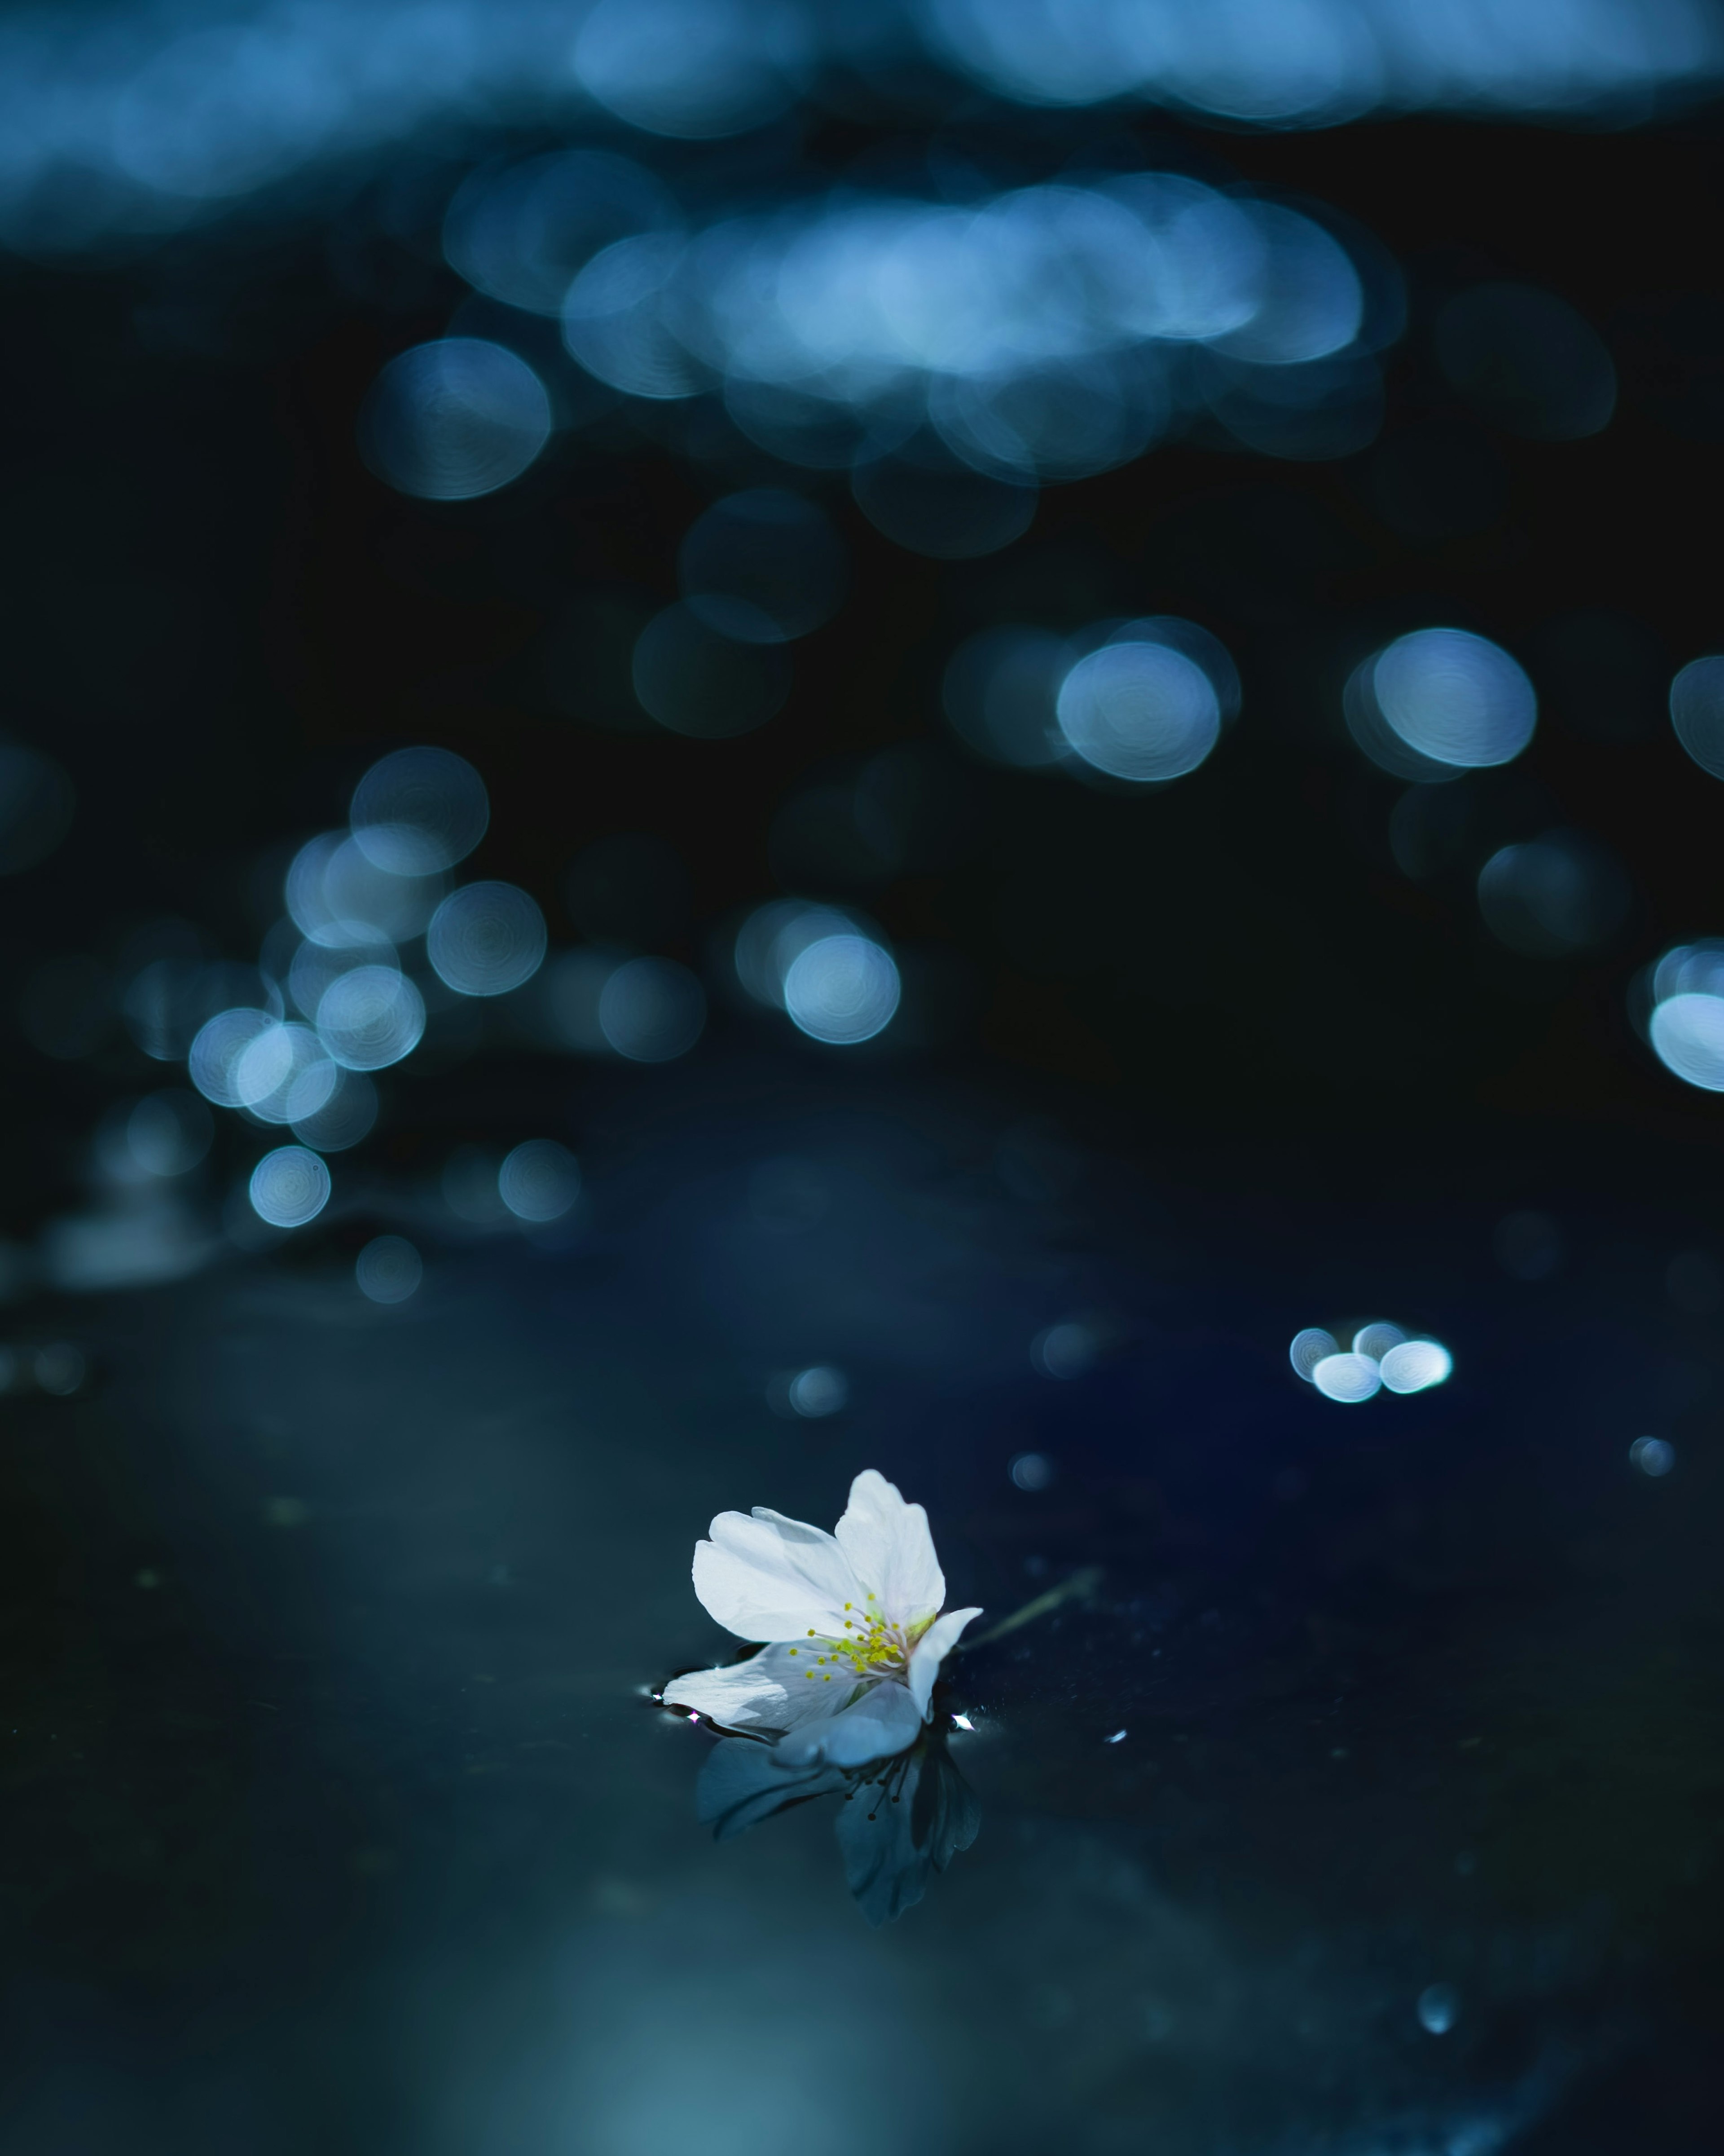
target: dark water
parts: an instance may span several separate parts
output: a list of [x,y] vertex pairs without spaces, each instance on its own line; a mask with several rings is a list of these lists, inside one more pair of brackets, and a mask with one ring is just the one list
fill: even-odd
[[[1497,1261],[1489,1147],[1424,1159],[1405,1191],[1321,1198],[1307,1161],[1123,1162],[988,1097],[906,1081],[845,1098],[787,1078],[769,1112],[737,1110],[711,1078],[618,1095],[582,1225],[558,1247],[484,1245],[434,1256],[418,1298],[380,1310],[330,1257],[236,1259],[191,1281],[76,1313],[94,1377],[81,1396],[14,1402],[5,1440],[8,2020],[8,2148],[23,2156],[336,2148],[454,2156],[1034,2152],[1696,2150],[1714,2145],[1721,1810],[1717,1412],[1723,1317],[1707,1303],[1705,1222],[1636,1194],[1678,1166],[1648,1141],[1572,1170],[1556,1270],[1526,1282]],[[897,1922],[872,1928],[847,1892],[831,1795],[718,1845],[695,1820],[695,1780],[714,1740],[651,1701],[669,1673],[730,1651],[690,1591],[689,1553],[714,1511],[758,1502],[829,1524],[866,1465],[927,1504],[952,1600],[986,1605],[979,1632],[1041,1596],[1051,1608],[947,1665],[952,1760],[979,1805],[980,1832]],[[1284,1352],[1297,1327],[1352,1314],[1435,1331],[1456,1356],[1445,1387],[1346,1408],[1298,1383]],[[847,1372],[851,1405],[813,1422],[770,1412],[770,1373],[819,1358]],[[1092,1368],[1059,1381],[1031,1366],[1031,1337],[1076,1312],[1105,1342]],[[1628,1446],[1650,1432],[1675,1446],[1670,1474],[1638,1472]],[[1007,1471],[1026,1453],[1046,1463],[1043,1487],[1019,1488]]]

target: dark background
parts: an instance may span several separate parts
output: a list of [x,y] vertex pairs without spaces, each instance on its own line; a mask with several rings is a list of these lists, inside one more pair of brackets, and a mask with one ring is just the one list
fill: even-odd
[[[1368,225],[1408,269],[1411,307],[1381,442],[1364,456],[1306,466],[1175,444],[1119,472],[1045,492],[1029,534],[1000,557],[936,566],[884,541],[834,483],[814,482],[853,549],[854,591],[839,619],[799,649],[791,704],[757,736],[706,745],[664,737],[632,706],[625,654],[640,615],[674,595],[676,544],[706,500],[773,470],[715,416],[698,461],[643,436],[700,424],[639,407],[564,438],[544,466],[497,500],[446,506],[406,502],[367,472],[352,449],[353,415],[382,359],[443,326],[460,288],[401,241],[372,241],[357,278],[340,231],[206,236],[122,273],[14,271],[8,288],[13,726],[69,764],[81,804],[72,838],[7,898],[13,978],[69,947],[111,959],[121,920],[179,912],[245,957],[274,910],[254,865],[262,850],[337,819],[356,775],[385,747],[432,737],[480,764],[496,806],[477,870],[524,882],[566,936],[565,871],[582,844],[620,830],[661,834],[686,863],[690,897],[675,951],[697,957],[702,929],[772,890],[772,820],[800,787],[887,745],[922,745],[937,806],[910,870],[880,889],[828,873],[827,888],[866,901],[896,937],[931,940],[968,962],[951,1000],[962,1051],[1125,1095],[1157,1116],[1299,1131],[1532,1115],[1707,1132],[1709,1104],[1675,1092],[1626,1025],[1624,988],[1634,964],[1711,925],[1713,788],[1680,751],[1661,710],[1668,675],[1716,635],[1708,481],[1724,433],[1718,294],[1704,254],[1720,152],[1705,120],[1660,132],[1582,136],[1419,120],[1306,137],[1105,140],[1110,158],[1168,157],[1329,203]],[[1144,801],[978,767],[942,726],[938,685],[947,655],[973,629],[1025,618],[1057,628],[1146,610],[1183,613],[1218,633],[1241,665],[1246,716],[1198,779]],[[1542,694],[1538,737],[1513,768],[1464,783],[1476,801],[1456,859],[1421,887],[1396,870],[1386,833],[1399,785],[1362,762],[1340,723],[1339,687],[1362,651],[1431,618],[1477,629],[1522,657]],[[1438,377],[1428,346],[1434,306],[1459,285],[1496,275],[1547,284],[1606,333],[1622,379],[1619,413],[1603,434],[1578,443],[1521,442],[1473,419]],[[1615,949],[1583,968],[1516,958],[1485,936],[1470,881],[1490,848],[1559,824],[1595,834],[1628,865],[1636,905]],[[1465,528],[1420,537],[1397,529],[1396,459],[1411,443],[1457,478],[1454,499],[1414,516]],[[1075,121],[1049,142],[980,125],[962,147],[1006,172],[1054,170],[1090,146]],[[53,1154],[14,1120],[13,1185],[49,1199]],[[834,127],[798,146],[808,167],[841,167],[868,145]],[[436,246],[436,172],[426,177],[425,256]],[[20,1084],[66,1082],[25,1060]]]

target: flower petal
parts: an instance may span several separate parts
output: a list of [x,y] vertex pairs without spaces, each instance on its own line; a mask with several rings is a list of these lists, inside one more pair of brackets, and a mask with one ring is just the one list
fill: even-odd
[[858,1700],[836,1714],[810,1719],[779,1745],[780,1758],[788,1767],[823,1762],[832,1765],[854,1767],[895,1755],[914,1743],[920,1733],[922,1719],[906,1686],[889,1679],[875,1685]]
[[876,1594],[880,1610],[890,1623],[908,1624],[925,1620],[942,1608],[946,1586],[934,1548],[925,1509],[920,1505],[906,1504],[898,1490],[875,1470],[860,1473],[853,1483],[846,1511],[838,1524],[835,1538],[863,1586]]
[[967,1624],[983,1612],[978,1606],[943,1614],[929,1627],[911,1652],[907,1682],[919,1715],[925,1720],[928,1717],[931,1693],[943,1659],[952,1650]]
[[764,1641],[795,1640],[813,1631],[824,1638],[842,1635],[844,1604],[865,1599],[849,1561],[832,1534],[762,1508],[751,1516],[735,1512],[722,1512],[711,1522],[711,1540],[696,1543],[692,1576],[698,1599],[716,1622],[743,1639]]
[[840,1676],[828,1685],[824,1667],[809,1678],[810,1658],[781,1644],[770,1645],[745,1662],[686,1673],[667,1685],[661,1697],[666,1704],[684,1707],[705,1716],[719,1727],[765,1736],[779,1736],[813,1720],[832,1717],[854,1695],[855,1686]]

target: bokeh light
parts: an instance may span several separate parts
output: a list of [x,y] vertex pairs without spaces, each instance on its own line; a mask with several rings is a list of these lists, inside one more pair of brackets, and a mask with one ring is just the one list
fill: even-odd
[[1245,320],[1213,339],[1220,353],[1258,365],[1284,368],[1325,358],[1353,342],[1363,324],[1364,292],[1357,271],[1341,243],[1310,218],[1280,205],[1252,203],[1248,212],[1258,238],[1260,268],[1256,303]]
[[586,16],[573,46],[573,67],[584,89],[620,118],[640,130],[673,137],[707,138],[732,135],[762,125],[793,101],[813,58],[807,24],[799,9],[783,0],[600,0]]
[[284,880],[283,896],[290,919],[305,936],[330,925],[336,917],[325,891],[325,877],[330,861],[348,836],[345,832],[335,831],[322,834],[305,842],[293,856]]
[[556,151],[512,162],[480,166],[456,191],[444,218],[442,239],[449,265],[474,288],[510,305],[540,316],[558,316],[572,279],[596,252],[616,240],[670,225],[677,218],[675,202],[660,180],[639,164],[612,152],[584,149]]
[[1492,933],[1509,948],[1534,958],[1562,958],[1581,954],[1607,942],[1626,919],[1631,896],[1626,876],[1607,850],[1580,834],[1559,831],[1497,850],[1480,870],[1477,890],[1481,914]]
[[387,1234],[377,1237],[365,1245],[356,1260],[355,1276],[358,1288],[369,1300],[380,1305],[394,1306],[408,1301],[421,1286],[424,1269],[420,1254],[411,1242],[398,1235]]
[[223,1107],[238,1108],[244,1102],[236,1079],[239,1067],[246,1051],[255,1040],[278,1029],[280,1023],[266,1011],[239,1006],[218,1014],[200,1028],[191,1046],[187,1068],[192,1083],[206,1099]]
[[1163,367],[1142,355],[1107,352],[1081,358],[1055,359],[988,375],[937,375],[928,386],[928,415],[936,434],[962,462],[981,474],[1019,487],[1075,480],[1132,461],[1166,430],[1174,412]]
[[1380,1373],[1383,1386],[1392,1392],[1405,1395],[1444,1383],[1453,1370],[1453,1358],[1441,1342],[1426,1339],[1408,1339],[1390,1348],[1380,1358]]
[[249,1195],[252,1207],[259,1219],[275,1228],[292,1229],[305,1225],[318,1215],[328,1202],[332,1187],[329,1168],[319,1154],[302,1146],[287,1146],[271,1151],[257,1163],[249,1183]]
[[1437,1983],[1426,1987],[1418,1996],[1415,2009],[1417,2018],[1423,2027],[1432,2035],[1444,2035],[1454,2026],[1460,2013],[1460,1997],[1455,1987],[1445,1983]]
[[[1373,763],[1395,777],[1416,782],[1408,791],[1424,797],[1464,775],[1459,768],[1416,752],[1388,725],[1378,705],[1373,684],[1374,655],[1357,666],[1345,684],[1342,705],[1347,726],[1355,742]],[[1435,819],[1420,814],[1418,824],[1427,829]]]
[[541,1138],[523,1142],[508,1153],[496,1173],[496,1188],[505,1206],[520,1220],[542,1224],[565,1216],[579,1199],[582,1180],[578,1163],[572,1152],[555,1140]]
[[1675,1463],[1675,1448],[1668,1440],[1655,1436],[1644,1435],[1635,1439],[1629,1448],[1629,1460],[1644,1475],[1655,1479],[1660,1478],[1670,1473]]
[[1029,1492],[1036,1492],[1049,1487],[1054,1478],[1053,1463],[1044,1455],[1033,1450],[1015,1455],[1009,1462],[1008,1471],[1011,1481],[1018,1489]]
[[737,979],[747,995],[757,1004],[777,1009],[784,1008],[784,981],[790,967],[806,948],[825,937],[866,932],[866,924],[851,911],[795,897],[770,901],[752,911],[737,930],[733,947],[733,961]]
[[338,114],[342,98],[332,81],[321,85],[290,58],[291,48],[258,27],[225,23],[193,28],[150,55],[120,91],[113,105],[108,153],[119,173],[162,196],[206,203],[247,193],[279,176],[311,151]]
[[54,1397],[67,1398],[74,1395],[83,1388],[89,1375],[89,1360],[84,1350],[74,1342],[56,1340],[39,1348],[32,1359],[32,1373],[38,1388]]
[[1660,956],[1650,973],[1651,1010],[1646,1025],[1646,1036],[1658,1056],[1676,1075],[1706,1091],[1724,1091],[1724,939],[1701,939],[1670,947]]
[[832,1365],[813,1365],[793,1374],[785,1388],[788,1404],[796,1414],[808,1419],[824,1419],[841,1411],[849,1403],[851,1390],[844,1373]]
[[1712,655],[1696,660],[1682,668],[1672,682],[1669,694],[1669,711],[1678,740],[1692,760],[1715,778],[1724,778],[1724,656]]
[[633,1060],[653,1064],[675,1060],[692,1048],[705,1026],[706,1010],[706,995],[696,976],[686,968],[668,958],[641,957],[623,962],[608,974],[599,994],[596,1016],[605,1041],[620,1055]]
[[375,1082],[362,1072],[331,1063],[309,1070],[289,1092],[285,1104],[289,1125],[303,1144],[323,1154],[347,1150],[362,1142],[376,1126],[381,1107]]
[[1468,631],[1435,627],[1402,635],[1356,671],[1348,685],[1347,718],[1356,738],[1374,760],[1397,775],[1416,779],[1441,778],[1466,769],[1505,764],[1521,754],[1532,738],[1537,721],[1537,696],[1524,670],[1499,646]]
[[[1203,671],[1211,685],[1224,727],[1239,716],[1243,699],[1241,679],[1231,654],[1218,637],[1198,624],[1178,616],[1157,615],[1135,619],[1107,628],[1105,641],[1108,644],[1148,644],[1163,647],[1189,660]],[[1085,632],[1083,642],[1092,643],[1097,633],[1094,629]]]
[[318,1034],[310,1027],[285,1022],[272,1025],[247,1045],[232,1068],[231,1082],[239,1106],[254,1119],[279,1124],[291,1121],[290,1101],[315,1098],[321,1103],[334,1090],[336,1071]]
[[359,440],[367,463],[377,475],[402,493],[430,500],[457,501],[488,495],[518,478],[535,462],[551,437],[552,421],[549,397],[537,375],[516,353],[486,340],[456,336],[415,346],[387,362],[359,415]]
[[687,249],[682,237],[665,232],[619,240],[593,258],[570,286],[562,312],[562,339],[571,355],[597,379],[626,394],[653,401],[680,401],[711,385],[709,374],[670,326]]
[[981,632],[960,644],[947,666],[942,685],[942,706],[954,729],[970,747],[991,761],[1023,768],[1034,768],[1057,762],[1070,751],[1059,725],[1056,706],[1060,690],[1073,660],[1068,640],[1049,631],[1005,626]]
[[[1290,0],[1275,8],[1175,0],[1147,17],[1132,0],[916,0],[868,16],[792,0],[603,0],[579,16],[546,0],[521,0],[505,22],[480,0],[415,0],[372,10],[313,0],[226,23],[164,8],[94,42],[78,10],[23,16],[15,29],[8,190],[0,199],[0,237],[23,252],[72,254],[126,234],[171,232],[265,189],[320,195],[368,160],[430,142],[461,146],[501,116],[523,131],[567,127],[572,94],[645,134],[700,141],[760,128],[785,112],[821,71],[868,85],[869,112],[902,110],[889,88],[894,71],[914,86],[907,110],[919,116],[963,99],[1043,107],[1147,104],[1256,128],[1326,128],[1379,109],[1631,121],[1671,92],[1690,96],[1724,74],[1724,33],[1709,13],[1652,0],[1501,0],[1485,29],[1469,9],[1414,10],[1403,0]],[[444,228],[453,266],[511,305],[541,311],[594,243],[656,223],[664,213],[625,162],[586,151],[583,167],[566,152],[482,172]],[[1175,230],[1172,255],[1204,254]],[[1142,277],[1151,296],[1168,280]]]
[[831,1045],[854,1045],[875,1037],[887,1026],[898,1008],[901,993],[898,969],[888,952],[878,943],[854,933],[825,936],[801,951],[783,973],[783,1008],[800,1030],[814,1040]]
[[395,942],[422,933],[449,886],[441,874],[420,876],[397,875],[370,860],[350,832],[336,831],[321,834],[302,845],[290,865],[284,884],[284,898],[290,916],[305,937],[313,939],[324,931],[356,924]]
[[363,776],[351,799],[350,819],[355,842],[372,865],[397,876],[423,877],[453,867],[479,844],[489,824],[490,806],[485,784],[471,764],[453,752],[432,746],[399,750],[380,760]]
[[543,915],[531,897],[516,886],[496,880],[463,886],[444,900],[428,926],[426,954],[440,980],[459,994],[478,997],[498,996],[520,987],[536,973],[546,956],[547,937]]
[[[449,882],[444,875],[408,875],[384,870],[368,859],[355,839],[347,834],[329,855],[322,873],[322,896],[330,922],[356,920],[371,925],[394,941],[403,941],[422,933]],[[306,931],[315,932],[315,921]]]
[[316,929],[296,945],[286,968],[286,987],[294,1004],[307,1017],[314,1019],[327,991],[342,976],[367,966],[399,971],[398,950],[389,939],[362,921],[336,921]]
[[1672,1073],[1691,1085],[1708,1091],[1724,1091],[1724,995],[1704,992],[1686,992],[1670,995],[1655,1004],[1650,1019],[1650,1038],[1658,1057]]
[[1367,1355],[1343,1351],[1316,1361],[1311,1372],[1311,1382],[1327,1398],[1343,1404],[1359,1404],[1373,1397],[1381,1389],[1382,1379],[1378,1363]]
[[943,561],[972,559],[998,552],[1022,536],[1033,521],[1038,496],[1033,485],[979,472],[937,443],[927,442],[859,457],[851,478],[856,503],[878,531],[908,551]]
[[1067,1319],[1049,1326],[1036,1335],[1031,1344],[1030,1358],[1034,1367],[1044,1375],[1060,1381],[1069,1381],[1084,1375],[1095,1367],[1101,1356],[1101,1342],[1095,1327],[1080,1319]]
[[1289,1346],[1289,1360],[1296,1374],[1306,1382],[1311,1382],[1316,1365],[1340,1352],[1338,1342],[1331,1333],[1323,1328],[1306,1327],[1296,1332]]
[[1191,772],[1207,757],[1219,737],[1222,716],[1213,683],[1195,660],[1161,643],[1130,641],[1108,644],[1076,661],[1061,685],[1055,706],[1059,725],[1069,744],[1086,762],[1111,776],[1138,783],[1167,782]]
[[1402,1327],[1389,1321],[1375,1320],[1355,1330],[1350,1348],[1342,1349],[1334,1333],[1325,1328],[1307,1327],[1296,1333],[1290,1345],[1289,1359],[1296,1373],[1329,1398],[1342,1404],[1358,1404],[1384,1389],[1397,1394],[1410,1394],[1444,1382],[1452,1371],[1452,1358],[1440,1343],[1425,1337],[1409,1337]]
[[1651,971],[1651,986],[1655,1000],[1661,1000],[1682,993],[1703,993],[1724,997],[1724,938],[1706,937],[1672,946],[1660,955]]
[[[1193,342],[1213,346],[1226,422],[1249,442],[1256,406],[1271,454],[1336,456],[1358,447],[1376,430],[1382,390],[1369,352],[1398,330],[1400,295],[1368,299],[1358,264],[1333,231],[1287,204],[1228,198],[1188,176],[1152,172],[1019,187],[976,203],[947,204],[863,192],[727,218],[694,235],[646,230],[620,239],[588,260],[572,284],[563,319],[567,347],[597,378],[636,397],[687,398],[721,381],[727,412],[745,433],[788,461],[850,471],[862,511],[896,543],[940,559],[997,552],[1027,530],[1041,485],[1083,477],[1134,459],[1184,414],[1170,357]],[[1396,281],[1387,260],[1373,262],[1376,284]]]
[[316,1029],[331,1060],[351,1071],[372,1071],[393,1065],[411,1053],[423,1034],[426,1016],[423,999],[415,985],[398,971],[384,966],[366,965],[341,975],[326,992],[318,1006]]

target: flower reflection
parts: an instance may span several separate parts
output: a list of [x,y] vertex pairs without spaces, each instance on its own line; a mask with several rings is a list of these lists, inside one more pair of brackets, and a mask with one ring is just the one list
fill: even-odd
[[819,1795],[842,1794],[836,1829],[848,1886],[871,1924],[884,1924],[922,1898],[930,1873],[945,1871],[955,1855],[973,1844],[980,1826],[980,1808],[973,1793],[948,1753],[944,1727],[930,1726],[907,1750],[860,1768],[788,1762],[782,1747],[741,1738],[725,1738],[710,1754],[698,1779],[697,1815],[721,1841],[730,1839],[785,1809]]

